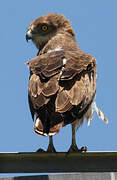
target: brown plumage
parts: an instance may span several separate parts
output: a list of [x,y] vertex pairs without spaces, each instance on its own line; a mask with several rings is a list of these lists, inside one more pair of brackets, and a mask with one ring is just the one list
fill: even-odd
[[[72,143],[70,151],[78,151],[75,140],[75,127],[76,125],[80,126],[82,123],[84,118],[86,117],[89,124],[92,117],[93,109],[92,111],[93,101],[95,96],[96,90],[96,61],[94,57],[88,54],[85,54],[79,47],[74,37],[75,35],[71,25],[69,21],[64,16],[57,14],[49,14],[38,18],[29,25],[28,30],[26,35],[26,39],[32,39],[39,51],[37,56],[28,62],[28,66],[30,70],[29,91],[28,90],[29,104],[31,113],[34,120],[34,131],[40,135],[46,136],[50,136],[50,141],[48,151],[55,151],[52,140],[52,136],[58,133],[62,127],[68,124],[72,124]],[[95,109],[97,108],[98,114],[101,112],[102,113],[95,105]],[[106,121],[105,117],[101,117],[105,120]]]

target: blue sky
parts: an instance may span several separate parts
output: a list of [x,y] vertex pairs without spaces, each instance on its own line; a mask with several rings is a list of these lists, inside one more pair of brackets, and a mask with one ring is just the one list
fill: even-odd
[[[117,9],[116,11],[117,4],[117,0],[100,0],[96,1],[92,0],[78,0],[74,1],[62,0],[57,1],[51,0],[46,2],[37,0],[31,1],[26,0],[22,1],[11,0],[9,1],[5,0],[0,2],[0,54],[1,58],[0,63],[0,117],[0,152],[35,152],[39,147],[46,149],[48,144],[48,137],[41,137],[34,133],[33,124],[29,110],[27,96],[27,91],[29,75],[29,71],[27,67],[24,63],[33,57],[35,57],[37,53],[37,49],[32,42],[27,43],[25,39],[25,35],[28,25],[32,20],[49,12],[65,14],[63,15],[70,19],[76,34],[76,38],[79,45],[84,51],[84,52],[92,54],[97,60],[98,73],[96,103],[103,111],[109,120],[109,124],[107,125],[97,117],[96,113],[94,113],[94,117],[89,127],[87,127],[86,120],[77,132],[77,142],[79,147],[86,145],[89,151],[116,151],[117,149],[116,133],[117,121],[116,119],[117,115],[117,107],[116,103],[117,97],[116,69],[117,63]],[[54,143],[57,151],[67,151],[71,142],[71,128],[69,124],[68,126],[62,129],[61,132],[54,137]]]

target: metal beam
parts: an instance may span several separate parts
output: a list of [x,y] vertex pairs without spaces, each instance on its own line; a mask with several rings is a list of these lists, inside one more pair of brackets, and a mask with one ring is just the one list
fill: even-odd
[[18,176],[6,178],[0,178],[0,180],[117,180],[117,173],[112,172],[108,173],[109,172],[105,173],[95,173],[89,172],[91,173],[77,173],[58,174],[44,175],[28,176]]
[[88,152],[86,153],[0,153],[0,173],[56,173],[81,172],[117,172],[117,152]]

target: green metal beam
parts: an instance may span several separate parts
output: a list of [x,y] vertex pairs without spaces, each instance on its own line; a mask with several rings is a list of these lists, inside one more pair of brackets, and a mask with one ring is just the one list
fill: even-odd
[[66,153],[60,152],[62,153],[0,153],[0,173],[56,173],[81,172],[117,172],[117,152],[97,152],[77,153]]

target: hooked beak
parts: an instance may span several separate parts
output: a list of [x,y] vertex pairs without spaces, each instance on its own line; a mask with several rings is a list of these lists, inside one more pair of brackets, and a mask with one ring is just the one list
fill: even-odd
[[28,40],[32,39],[33,35],[31,30],[28,30],[26,34],[26,40],[28,43]]

